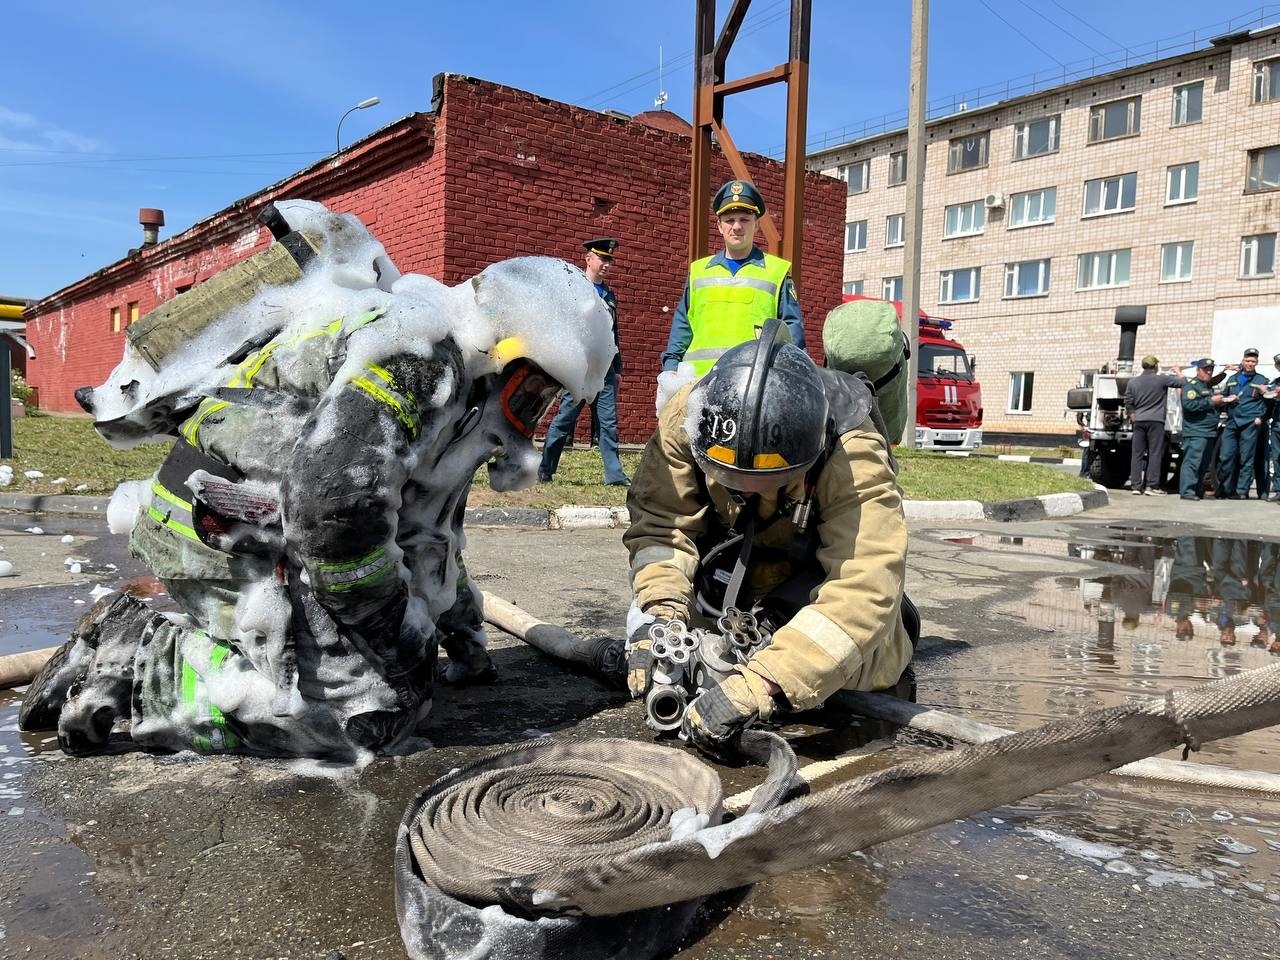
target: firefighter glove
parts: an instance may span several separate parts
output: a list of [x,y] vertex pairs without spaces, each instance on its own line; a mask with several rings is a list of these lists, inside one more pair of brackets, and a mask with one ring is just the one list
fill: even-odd
[[736,744],[742,730],[759,719],[768,719],[772,714],[775,704],[762,677],[745,668],[739,668],[739,672],[728,677],[715,687],[700,694],[687,708],[683,724],[683,733],[701,751],[715,758],[732,757],[737,751]]
[[654,659],[651,646],[650,629],[654,624],[669,625],[678,617],[678,611],[663,605],[655,605],[644,618],[644,622],[637,626],[627,643],[627,687],[632,698],[641,698],[646,694],[652,683]]

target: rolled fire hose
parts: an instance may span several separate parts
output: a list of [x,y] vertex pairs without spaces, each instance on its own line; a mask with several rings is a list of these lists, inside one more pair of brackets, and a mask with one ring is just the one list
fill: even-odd
[[[985,743],[910,761],[723,824],[693,796],[668,802],[661,815],[640,817],[615,797],[630,796],[630,780],[624,779],[613,796],[575,800],[570,789],[560,794],[553,765],[536,794],[549,800],[515,805],[521,833],[507,842],[470,845],[470,835],[498,814],[488,802],[504,803],[503,776],[528,776],[520,746],[499,751],[429,786],[406,815],[397,844],[397,893],[402,929],[412,959],[476,956],[500,943],[502,956],[517,958],[636,958],[653,956],[662,950],[630,935],[621,943],[609,934],[637,924],[662,927],[655,915],[677,922],[690,902],[774,876],[841,858],[866,847],[1033,795],[1184,744],[1192,746],[1280,723],[1280,663],[1164,697],[1091,712]],[[607,780],[614,763],[657,764],[650,747],[623,740],[594,740],[586,764],[593,779]],[[582,832],[608,836],[603,851],[569,844],[564,821],[584,820]],[[522,841],[524,836],[553,836],[540,858],[529,857]],[[614,819],[644,824],[634,845],[626,844]],[[447,848],[454,849],[441,870],[419,858]],[[557,822],[550,828],[534,818],[554,802]],[[649,775],[677,787],[666,767]],[[555,742],[539,741],[531,748],[551,753]],[[479,862],[485,849],[495,853],[491,863]],[[476,777],[482,778],[478,790],[467,785]],[[599,923],[614,915],[615,925]]]

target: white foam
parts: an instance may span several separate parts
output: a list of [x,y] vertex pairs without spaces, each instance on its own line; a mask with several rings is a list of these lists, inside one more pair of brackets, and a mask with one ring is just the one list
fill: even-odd
[[110,533],[118,535],[127,535],[132,531],[140,511],[150,504],[150,482],[138,480],[122,482],[113,493],[107,506],[107,520]]

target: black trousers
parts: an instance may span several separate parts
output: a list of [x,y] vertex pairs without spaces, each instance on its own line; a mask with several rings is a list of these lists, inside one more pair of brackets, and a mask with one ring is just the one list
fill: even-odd
[[[1133,423],[1131,474],[1131,489],[1140,491],[1149,488],[1159,488],[1163,479],[1163,457],[1165,441],[1165,427],[1163,421],[1142,421]],[[1145,480],[1143,461],[1144,455],[1146,459],[1145,470]]]

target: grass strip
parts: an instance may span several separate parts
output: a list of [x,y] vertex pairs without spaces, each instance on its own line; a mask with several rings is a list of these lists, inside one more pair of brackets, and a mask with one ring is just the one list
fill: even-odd
[[[5,493],[108,496],[121,481],[148,478],[167,453],[168,444],[147,443],[127,451],[117,451],[99,438],[87,417],[28,416],[14,421],[14,458],[0,461],[13,466],[14,480]],[[975,458],[958,458],[936,453],[898,448],[895,452],[900,464],[900,481],[908,499],[998,501],[1053,493],[1092,490],[1088,481],[1046,466]],[[516,506],[551,509],[564,505],[624,506],[627,488],[603,485],[603,465],[597,449],[566,450],[553,481],[528,490],[497,493],[488,488],[486,469],[480,468],[469,502],[472,506]],[[621,459],[628,476],[634,473],[641,455],[624,452]],[[30,469],[42,472],[43,478],[29,479],[23,474]]]

